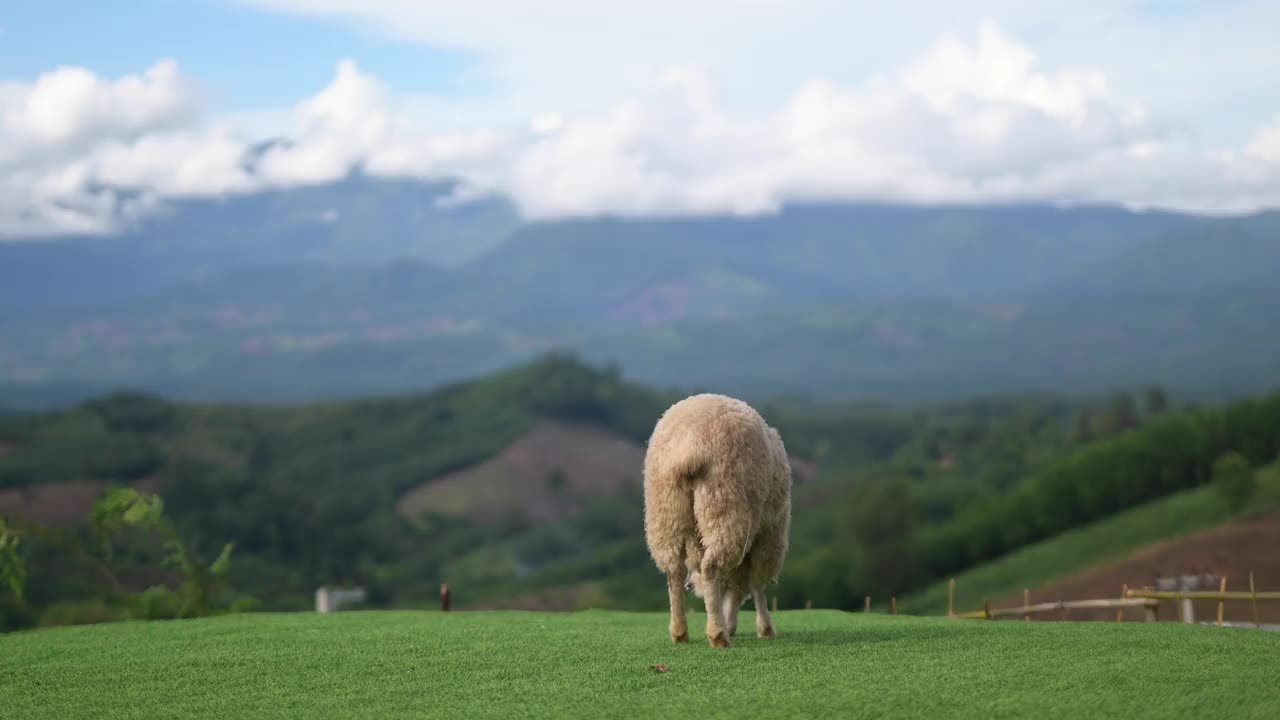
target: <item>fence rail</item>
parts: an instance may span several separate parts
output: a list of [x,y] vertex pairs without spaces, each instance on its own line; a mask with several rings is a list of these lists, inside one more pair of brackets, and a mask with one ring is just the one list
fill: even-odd
[[1208,600],[1231,601],[1273,601],[1280,600],[1280,592],[1262,592],[1252,593],[1248,591],[1166,591],[1139,589],[1129,589],[1126,597],[1133,598],[1164,600]]
[[[1220,582],[1218,591],[1194,589],[1194,583],[1190,588],[1173,590],[1147,588],[1133,589],[1122,587],[1120,598],[1112,598],[1060,601],[1030,604],[1030,590],[1024,590],[1022,606],[991,609],[988,601],[984,601],[982,609],[963,613],[955,613],[955,579],[949,580],[947,617],[963,619],[990,619],[1021,616],[1028,620],[1032,614],[1079,609],[1117,609],[1116,622],[1123,622],[1124,608],[1143,607],[1146,622],[1158,621],[1158,611],[1161,601],[1172,600],[1178,604],[1180,622],[1195,624],[1192,600],[1218,601],[1216,625],[1249,626],[1261,629],[1263,625],[1259,621],[1258,602],[1280,601],[1280,592],[1256,590],[1253,572],[1249,572],[1249,591],[1226,591],[1226,577],[1216,578]],[[1245,601],[1251,603],[1252,623],[1228,623],[1224,621],[1224,603],[1228,601]]]
[[1000,617],[1019,616],[1074,609],[1121,609],[1131,607],[1141,607],[1153,611],[1159,601],[1145,598],[1115,598],[1113,599],[1093,599],[1049,602],[1013,607],[991,609],[987,606],[982,610],[954,614],[950,617],[962,619],[994,619]]

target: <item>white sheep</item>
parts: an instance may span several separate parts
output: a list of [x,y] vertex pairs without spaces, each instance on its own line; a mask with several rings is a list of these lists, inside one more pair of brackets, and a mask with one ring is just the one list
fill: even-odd
[[791,468],[781,437],[751,406],[741,400],[716,394],[698,394],[675,403],[660,417],[648,442],[644,465],[645,535],[650,554],[667,579],[671,612],[670,633],[673,642],[689,642],[684,593],[689,585],[706,602],[708,642],[712,647],[727,648],[736,630],[738,611],[749,593],[755,606],[757,637],[776,638],[764,591],[779,575],[788,546],[791,502]]

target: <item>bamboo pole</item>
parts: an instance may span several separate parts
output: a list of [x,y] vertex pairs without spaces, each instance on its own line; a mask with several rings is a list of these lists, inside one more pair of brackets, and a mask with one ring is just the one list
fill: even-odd
[[1157,600],[1138,598],[1128,598],[1122,599],[1105,598],[1087,600],[1046,602],[1026,607],[990,608],[988,603],[984,603],[984,609],[958,614],[954,617],[964,619],[985,619],[989,613],[992,618],[1059,611],[1073,609],[1113,609],[1119,607],[1141,607],[1150,609],[1159,605]]
[[1130,598],[1143,598],[1165,600],[1185,598],[1203,600],[1229,600],[1248,601],[1254,598],[1261,601],[1275,601],[1280,600],[1280,591],[1229,591],[1225,592],[1211,591],[1164,591],[1140,589],[1130,589],[1126,595]]
[[[1217,624],[1220,628],[1224,622],[1224,609],[1225,601],[1221,600],[1218,601],[1217,614]],[[1220,586],[1219,591],[1225,594],[1227,580],[1224,575],[1220,580]]]
[[1255,627],[1260,628],[1259,617],[1258,613],[1257,602],[1259,595],[1256,591],[1254,579],[1254,574],[1252,570],[1250,570],[1249,577],[1253,622],[1255,623]]

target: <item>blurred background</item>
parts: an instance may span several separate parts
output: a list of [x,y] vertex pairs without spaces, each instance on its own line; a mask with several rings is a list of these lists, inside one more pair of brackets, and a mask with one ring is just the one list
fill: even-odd
[[1280,588],[1280,98],[1268,68],[1280,67],[1276,3],[895,3],[689,0],[644,5],[563,0],[531,4],[279,0],[96,3],[55,0],[0,12],[0,583],[0,629],[247,610],[313,610],[317,587],[363,587],[366,607],[437,607],[446,582],[455,608],[665,609],[665,585],[643,546],[641,471],[646,436],[669,403],[697,391],[727,392],[752,402],[784,435],[795,476],[792,548],[775,594],[781,607],[874,608],[946,613],[948,579],[957,578],[958,609],[1104,596],[1190,573]]

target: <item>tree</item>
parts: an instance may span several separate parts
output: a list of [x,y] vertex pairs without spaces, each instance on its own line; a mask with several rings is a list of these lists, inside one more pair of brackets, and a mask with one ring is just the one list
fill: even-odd
[[4,517],[0,516],[0,582],[7,586],[15,599],[20,604],[23,600],[27,571],[20,550],[21,535],[18,530],[10,525]]
[[1254,474],[1245,457],[1237,451],[1231,451],[1220,456],[1213,466],[1213,484],[1218,495],[1232,512],[1239,512],[1250,500],[1255,490],[1256,482]]
[[863,582],[873,585],[876,594],[892,594],[911,586],[916,579],[918,567],[912,543],[914,531],[920,515],[919,504],[905,481],[896,479],[869,479],[850,497],[848,534],[858,552]]
[[[163,500],[158,496],[127,487],[111,489],[93,505],[89,518],[94,544],[88,547],[70,534],[27,523],[19,524],[0,517],[0,578],[18,603],[22,603],[28,572],[18,546],[24,537],[36,538],[79,558],[90,561],[107,582],[115,599],[122,600],[135,611],[135,617],[156,617],[154,607],[171,607],[173,611],[162,616],[187,617],[205,616],[216,612],[217,595],[224,587],[229,573],[232,544],[228,542],[214,561],[207,564],[196,557],[182,541],[173,525],[164,514]],[[110,565],[117,554],[116,542],[129,530],[154,531],[161,535],[165,552],[163,566],[179,571],[184,579],[176,594],[161,586],[152,587],[140,593],[126,594]],[[232,612],[245,607],[253,602],[250,597],[231,607]]]
[[1127,392],[1119,392],[1113,396],[1110,405],[1110,420],[1115,432],[1123,431],[1137,426],[1139,421],[1136,405],[1131,394]]
[[1146,409],[1148,414],[1152,416],[1164,413],[1168,408],[1168,400],[1167,395],[1164,389],[1158,385],[1151,385],[1144,391]]
[[1093,413],[1088,410],[1083,410],[1076,415],[1074,429],[1073,437],[1076,442],[1081,443],[1088,442],[1094,438],[1094,433],[1092,417]]

